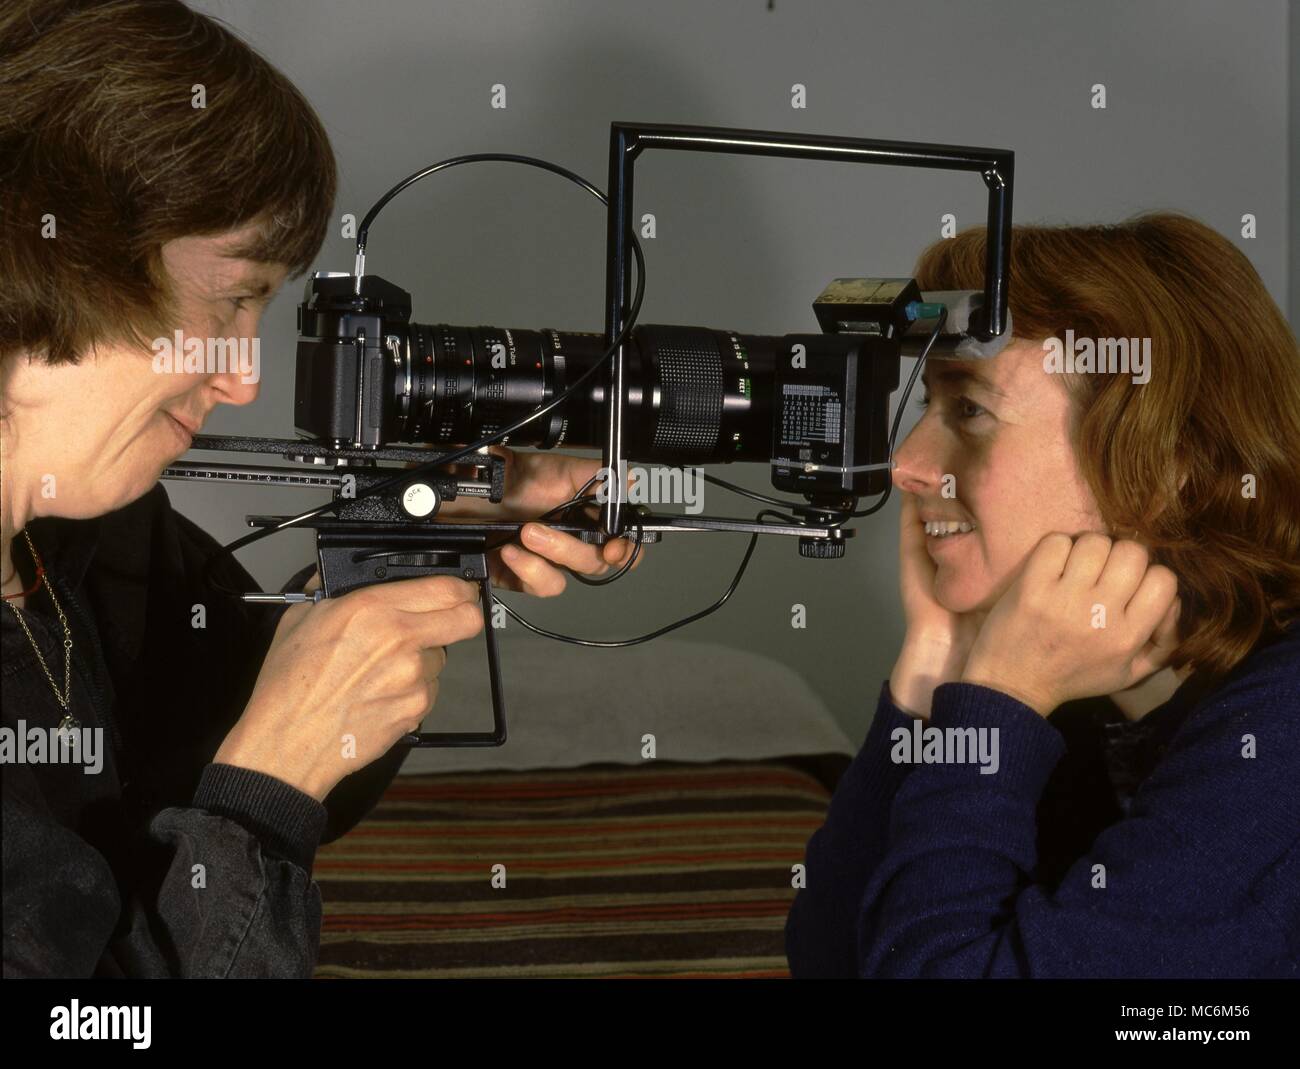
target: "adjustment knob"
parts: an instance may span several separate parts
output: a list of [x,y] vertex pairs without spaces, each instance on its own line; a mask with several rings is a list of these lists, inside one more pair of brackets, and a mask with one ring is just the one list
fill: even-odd
[[800,537],[798,547],[800,556],[808,558],[825,559],[834,559],[843,558],[845,551],[845,545],[842,539]]
[[424,482],[416,481],[406,487],[401,498],[401,506],[408,516],[418,519],[427,517],[436,510],[439,504],[439,496],[437,490],[431,485]]

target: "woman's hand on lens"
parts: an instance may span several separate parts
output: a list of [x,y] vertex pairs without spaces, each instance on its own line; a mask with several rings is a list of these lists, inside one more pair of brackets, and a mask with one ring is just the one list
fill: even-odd
[[896,705],[915,716],[928,718],[934,689],[941,684],[959,680],[983,619],[983,613],[954,613],[942,606],[935,597],[935,566],[929,554],[916,496],[902,491],[900,526],[900,589],[906,624],[904,643],[889,680],[891,694]]
[[447,645],[478,635],[484,624],[476,586],[458,578],[434,576],[371,585],[335,599],[293,606],[283,614],[246,709],[221,746],[213,761],[267,773],[321,800],[344,777],[384,755],[402,736],[417,730],[435,702]]
[[1061,532],[1046,535],[1031,554],[1022,571],[988,615],[968,659],[961,679],[1003,691],[1046,716],[1066,700],[1114,693],[1129,688],[1164,666],[1177,643],[1177,580],[1170,568],[1150,563],[1148,550],[1135,540],[1114,540],[1100,533],[1086,533],[1075,539]]

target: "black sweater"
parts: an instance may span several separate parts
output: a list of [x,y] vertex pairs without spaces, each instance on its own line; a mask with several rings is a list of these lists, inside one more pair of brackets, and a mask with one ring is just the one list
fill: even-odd
[[[102,729],[102,765],[39,762],[39,751],[6,752],[0,770],[3,789],[3,968],[5,976],[310,976],[317,957],[322,907],[310,870],[318,844],[345,833],[373,806],[396,772],[406,751],[399,748],[340,783],[323,804],[274,777],[210,761],[246,704],[283,608],[249,606],[203,587],[200,570],[215,541],[172,508],[161,484],[125,509],[91,520],[35,519],[27,527],[72,632],[71,713],[82,729]],[[65,716],[14,611],[0,608],[0,714],[11,744],[58,727]],[[63,684],[63,632],[46,589],[40,589],[21,610],[60,689]],[[259,587],[239,564],[226,558],[216,573],[229,588],[251,590]],[[21,533],[11,549],[26,588],[35,580],[32,561]],[[207,626],[194,628],[196,605],[204,606]]]

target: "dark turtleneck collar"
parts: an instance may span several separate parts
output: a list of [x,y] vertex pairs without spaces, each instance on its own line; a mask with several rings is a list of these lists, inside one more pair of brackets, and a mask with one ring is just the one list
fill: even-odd
[[[30,521],[24,529],[29,534],[47,572],[59,578],[73,591],[80,585],[94,557],[99,541],[102,517],[80,520],[57,517],[39,517]],[[18,531],[12,542],[11,555],[26,589],[35,582],[35,566],[22,531]],[[39,591],[26,599],[30,606],[43,595]]]

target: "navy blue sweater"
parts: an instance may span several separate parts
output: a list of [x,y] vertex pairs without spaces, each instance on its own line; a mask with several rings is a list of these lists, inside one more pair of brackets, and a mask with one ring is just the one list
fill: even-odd
[[977,763],[898,763],[897,729],[912,730],[913,719],[893,704],[886,683],[863,747],[837,787],[824,824],[807,845],[806,888],[798,893],[786,925],[787,956],[794,976],[934,977],[1300,977],[1300,627],[1255,650],[1219,687],[1197,694],[1190,682],[1136,724],[1125,723],[1109,700],[1063,706],[1047,719],[1002,692],[969,683],[943,684],[934,693],[930,725],[941,728],[998,728],[999,768],[983,775]]

